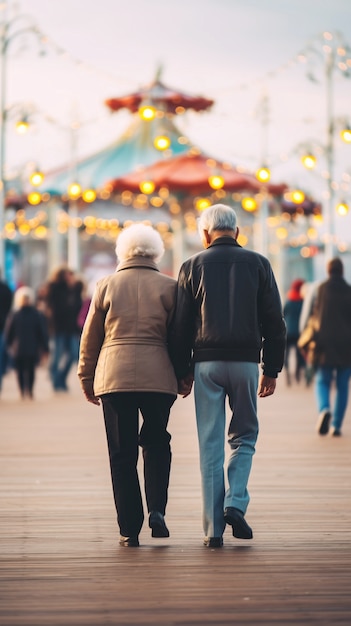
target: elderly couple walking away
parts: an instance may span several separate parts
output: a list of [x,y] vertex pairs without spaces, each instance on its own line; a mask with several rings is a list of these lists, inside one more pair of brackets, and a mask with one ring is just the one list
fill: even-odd
[[[265,257],[243,248],[237,243],[238,231],[236,213],[232,208],[219,204],[205,209],[199,220],[199,231],[205,250],[193,256],[181,266],[178,282],[159,272],[157,264],[163,253],[162,238],[151,226],[136,224],[124,230],[117,240],[116,253],[120,262],[115,273],[98,282],[82,334],[78,373],[86,400],[98,405],[102,402],[107,438],[114,496],[122,546],[138,546],[144,516],[141,492],[137,469],[138,445],[143,450],[145,493],[152,537],[169,537],[165,516],[171,461],[170,435],[167,429],[170,411],[178,393],[185,398],[194,389],[202,482],[204,546],[221,548],[226,524],[232,527],[233,537],[251,540],[253,532],[245,519],[249,498],[247,486],[258,433],[257,396],[264,397],[274,394],[278,374],[283,366],[286,334],[280,297],[270,264]],[[225,489],[224,464],[224,446],[226,423],[225,403],[228,397],[231,413],[227,435],[231,452],[227,468],[228,488]],[[139,432],[139,410],[144,421]],[[259,362],[263,371],[259,377]]]

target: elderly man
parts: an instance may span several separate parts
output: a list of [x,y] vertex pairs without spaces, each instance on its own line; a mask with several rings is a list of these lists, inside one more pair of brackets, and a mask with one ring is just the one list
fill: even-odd
[[[203,212],[199,220],[199,230],[205,250],[192,257],[183,264],[179,272],[176,310],[171,333],[170,350],[179,383],[179,393],[190,393],[194,368],[194,387],[202,482],[204,545],[210,547],[223,546],[223,534],[226,524],[231,525],[234,538],[251,539],[254,534],[244,518],[249,501],[247,486],[258,432],[257,395],[264,397],[272,395],[275,390],[277,376],[283,365],[286,335],[280,298],[274,276],[268,260],[255,252],[244,249],[237,242],[238,233],[236,212],[228,206],[219,204],[210,207]],[[227,471],[229,487],[225,492],[224,471],[224,438],[226,417],[225,406],[226,396],[232,411],[228,431],[228,439],[231,450]],[[261,357],[263,373],[259,381],[258,367]]]

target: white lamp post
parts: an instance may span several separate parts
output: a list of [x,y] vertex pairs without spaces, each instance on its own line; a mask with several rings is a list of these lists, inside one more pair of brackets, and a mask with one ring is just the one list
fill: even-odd
[[4,239],[5,213],[5,200],[6,196],[5,181],[5,165],[6,143],[6,118],[7,120],[6,95],[7,63],[7,54],[10,43],[17,37],[30,31],[39,37],[40,33],[34,25],[29,25],[21,26],[21,20],[26,20],[31,19],[26,16],[17,16],[11,19],[7,20],[6,15],[6,5],[2,8],[3,14],[3,18],[0,24],[0,268],[5,274],[5,243]]

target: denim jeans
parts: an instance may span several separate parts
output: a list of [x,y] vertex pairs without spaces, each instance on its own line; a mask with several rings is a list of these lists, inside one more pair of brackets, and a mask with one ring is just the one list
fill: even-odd
[[336,392],[334,406],[332,413],[332,425],[335,429],[340,430],[342,425],[348,401],[349,385],[351,374],[351,367],[338,367],[324,366],[317,369],[315,381],[315,387],[318,410],[321,412],[326,409],[331,409],[330,399],[332,382],[335,380],[336,386]]
[[[258,433],[257,403],[258,369],[257,363],[241,362],[212,361],[195,363],[194,390],[199,443],[203,504],[203,527],[206,537],[221,537],[225,527],[223,512],[226,507],[234,507],[245,513],[249,502],[249,495],[247,487]],[[228,442],[231,450],[227,466],[228,485],[225,489],[224,463],[225,459],[224,445],[226,422],[226,397],[232,412],[228,429]]]
[[50,373],[53,386],[55,390],[67,390],[67,377],[74,362],[78,362],[79,352],[79,346],[80,338],[78,334],[65,333],[55,334],[53,340],[52,357],[50,367]]

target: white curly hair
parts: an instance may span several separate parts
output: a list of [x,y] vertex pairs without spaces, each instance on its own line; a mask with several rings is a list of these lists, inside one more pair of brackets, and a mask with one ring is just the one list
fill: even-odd
[[116,253],[119,260],[123,262],[136,256],[141,256],[150,258],[157,262],[161,259],[164,253],[164,245],[160,233],[150,226],[142,223],[135,223],[123,230],[118,236],[116,246]]

